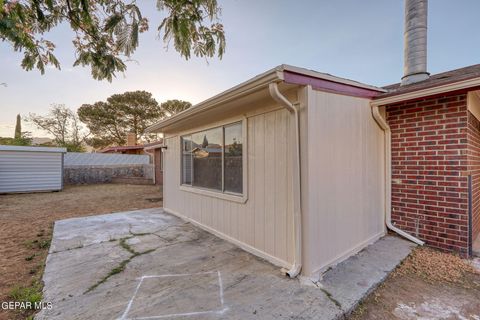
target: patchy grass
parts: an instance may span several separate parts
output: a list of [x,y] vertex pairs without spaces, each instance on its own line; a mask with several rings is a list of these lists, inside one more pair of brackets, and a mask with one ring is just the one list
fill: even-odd
[[28,287],[24,287],[16,286],[11,290],[9,295],[11,299],[15,301],[22,302],[29,302],[33,304],[42,300],[42,284],[38,281],[33,281],[32,285]]
[[[43,237],[39,239],[29,240],[24,242],[25,247],[27,248],[30,254],[24,258],[25,263],[28,267],[28,274],[33,277],[31,280],[31,284],[27,286],[18,284],[14,285],[10,290],[7,296],[8,296],[9,300],[19,302],[28,302],[33,306],[37,303],[42,301],[42,295],[43,284],[41,280],[40,280],[44,270],[45,264],[43,262],[47,254],[51,241],[51,234],[45,234],[42,229],[41,232],[37,233],[37,237]],[[26,310],[14,310],[15,317],[20,317],[24,319],[33,319],[36,311],[33,307]],[[42,257],[42,262],[36,265],[30,265],[36,256]]]
[[22,317],[26,319],[33,319],[35,311],[33,307],[36,303],[41,302],[43,297],[42,290],[43,286],[41,282],[35,279],[32,282],[30,286],[15,286],[10,290],[9,297],[12,301],[22,302],[25,303],[29,303],[32,307],[24,310],[15,310],[15,312],[18,317]]
[[50,245],[50,239],[37,239],[33,240],[28,240],[24,242],[25,246],[29,249],[48,249]]
[[[47,240],[43,239],[45,240],[40,240],[38,243],[38,248],[41,249],[48,249],[50,247],[51,239],[45,239]],[[50,236],[51,238],[51,235]]]
[[25,258],[26,261],[30,261],[34,259],[33,258],[37,255],[36,254],[32,254],[28,256]]

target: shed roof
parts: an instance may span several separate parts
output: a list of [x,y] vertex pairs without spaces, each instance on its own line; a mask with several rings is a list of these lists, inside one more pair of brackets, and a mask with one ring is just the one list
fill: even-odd
[[66,148],[48,147],[25,146],[20,146],[4,145],[0,145],[0,151],[13,151],[34,152],[44,152],[61,153],[65,153],[67,152]]

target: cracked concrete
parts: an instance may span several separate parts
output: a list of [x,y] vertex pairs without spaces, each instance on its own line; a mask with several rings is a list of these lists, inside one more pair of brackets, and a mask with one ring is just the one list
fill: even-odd
[[414,244],[396,237],[390,236],[382,238],[375,243],[326,272],[319,283],[322,289],[329,293],[331,297],[337,301],[342,311],[346,314],[351,313],[362,299],[375,289],[402,260],[407,257],[415,246]]
[[[57,221],[44,275],[44,301],[53,302],[53,309],[40,312],[35,319],[139,319],[148,317],[157,319],[340,319],[375,286],[410,252],[411,246],[399,238],[386,237],[354,257],[327,272],[318,287],[295,279],[289,279],[281,274],[279,268],[242,250],[235,246],[164,212],[159,208]],[[98,283],[125,260],[129,260],[123,271],[112,275],[104,283]],[[121,238],[135,252],[149,252],[130,259],[133,254],[120,245]],[[88,293],[87,289],[96,283],[100,284]]]

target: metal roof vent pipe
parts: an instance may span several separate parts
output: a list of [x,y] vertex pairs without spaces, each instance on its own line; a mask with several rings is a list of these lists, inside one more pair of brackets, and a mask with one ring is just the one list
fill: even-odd
[[404,75],[401,84],[406,85],[429,79],[429,74],[427,71],[427,26],[428,0],[405,0],[405,20],[404,43]]

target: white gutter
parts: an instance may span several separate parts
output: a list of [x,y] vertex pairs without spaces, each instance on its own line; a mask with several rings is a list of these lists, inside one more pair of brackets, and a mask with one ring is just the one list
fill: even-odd
[[294,239],[295,243],[294,262],[290,270],[286,272],[290,278],[294,278],[300,274],[302,267],[302,238],[301,189],[301,178],[300,145],[299,111],[286,97],[282,95],[278,89],[278,85],[275,81],[269,84],[269,91],[272,98],[289,111],[293,115],[295,123],[295,150],[294,155],[296,167],[296,170],[293,170],[294,216]]
[[411,241],[420,245],[424,245],[424,241],[421,240],[401,230],[393,225],[391,219],[391,131],[389,125],[381,115],[378,106],[372,106],[372,113],[373,117],[382,130],[385,132],[385,199],[385,215],[386,225],[389,229],[398,234]]

